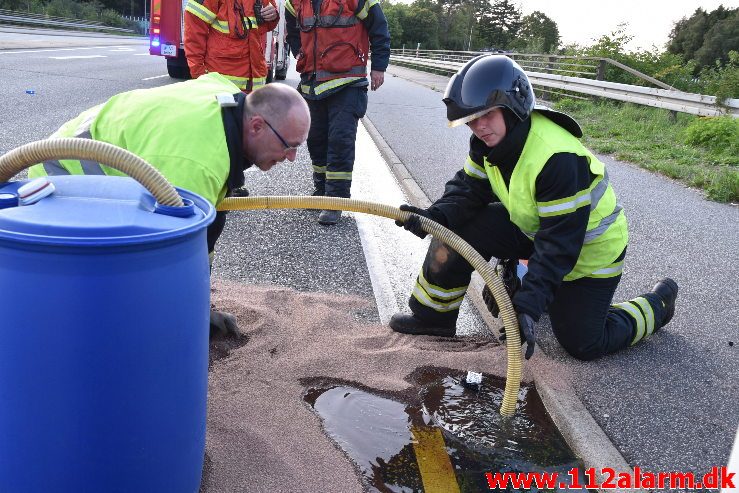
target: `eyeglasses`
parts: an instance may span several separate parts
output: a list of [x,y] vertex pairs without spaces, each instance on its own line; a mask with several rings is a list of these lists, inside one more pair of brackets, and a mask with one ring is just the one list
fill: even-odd
[[265,123],[272,131],[280,141],[284,147],[285,152],[296,151],[299,146],[293,146],[287,143],[287,142],[280,134],[263,116],[262,118]]

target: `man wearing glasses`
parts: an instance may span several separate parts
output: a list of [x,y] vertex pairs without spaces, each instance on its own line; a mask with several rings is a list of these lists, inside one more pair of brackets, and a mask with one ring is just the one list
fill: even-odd
[[[216,73],[211,73],[194,80],[172,85],[126,92],[114,96],[104,103],[88,110],[63,125],[51,138],[69,137],[90,138],[120,146],[139,156],[157,168],[173,185],[195,192],[216,206],[234,190],[244,185],[244,170],[252,165],[265,172],[284,160],[295,161],[297,148],[306,140],[310,126],[310,114],[306,102],[296,90],[283,84],[269,84],[247,95],[225,77]],[[29,178],[47,175],[88,174],[123,175],[119,172],[95,162],[74,160],[40,162],[29,169]],[[209,255],[213,256],[215,244],[223,229],[226,217],[225,212],[219,212],[207,232]],[[233,321],[216,312],[216,324],[211,316],[211,329],[227,330]]]
[[[297,60],[296,68],[301,74],[299,90],[310,106],[312,124],[308,139],[308,147],[313,165],[314,195],[349,198],[355,154],[355,144],[358,121],[365,114],[368,100],[367,91],[368,86],[374,91],[382,85],[390,53],[390,39],[387,22],[378,0],[285,0],[285,15],[288,43]],[[317,221],[324,225],[334,225],[340,217],[341,211],[323,210]],[[367,73],[367,63],[371,47],[371,72]]]

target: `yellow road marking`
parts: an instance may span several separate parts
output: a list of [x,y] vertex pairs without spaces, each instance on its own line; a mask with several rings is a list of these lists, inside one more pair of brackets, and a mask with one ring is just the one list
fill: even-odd
[[411,431],[415,440],[413,445],[423,484],[425,493],[459,493],[460,491],[452,464],[447,453],[442,433],[437,427],[412,427]]

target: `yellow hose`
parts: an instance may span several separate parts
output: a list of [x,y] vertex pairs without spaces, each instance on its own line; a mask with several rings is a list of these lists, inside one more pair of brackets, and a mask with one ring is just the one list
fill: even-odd
[[[427,218],[418,215],[423,229],[452,248],[465,258],[481,276],[491,291],[499,307],[507,335],[507,367],[506,382],[500,413],[504,416],[512,416],[515,412],[517,399],[521,378],[521,344],[517,318],[509,296],[501,280],[491,265],[466,242],[450,230]],[[341,198],[296,196],[264,196],[260,197],[225,198],[219,206],[217,210],[288,209],[313,209],[350,211],[370,214],[404,222],[412,214],[389,205],[365,201]]]
[[0,183],[7,181],[16,174],[29,166],[49,160],[70,159],[88,160],[97,162],[118,170],[139,181],[155,198],[159,204],[169,206],[182,207],[183,203],[178,193],[160,172],[138,156],[117,146],[100,141],[78,138],[59,138],[37,141],[21,146],[7,153],[0,157]]
[[[138,181],[152,194],[159,204],[178,207],[184,206],[182,200],[177,192],[161,173],[135,154],[114,145],[89,139],[69,138],[43,140],[27,144],[13,150],[0,157],[0,183],[5,182],[24,169],[34,164],[49,160],[74,159],[95,161],[125,173]],[[504,285],[491,265],[467,243],[450,230],[427,218],[418,216],[423,229],[452,248],[465,258],[481,276],[491,291],[499,307],[504,325],[507,329],[507,368],[506,383],[500,413],[504,416],[512,416],[515,411],[521,376],[521,345],[517,318]],[[411,213],[388,205],[364,201],[327,197],[273,196],[266,197],[227,198],[219,205],[219,210],[236,210],[293,208],[349,211],[367,213],[405,222]]]

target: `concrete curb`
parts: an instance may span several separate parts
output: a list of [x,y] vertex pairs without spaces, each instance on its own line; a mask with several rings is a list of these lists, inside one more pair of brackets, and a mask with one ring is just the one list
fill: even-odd
[[[609,477],[600,473],[605,468],[612,469],[618,478],[618,473],[627,473],[633,475],[633,471],[627,462],[593,418],[572,388],[560,381],[553,382],[532,364],[529,368],[540,396],[550,416],[575,454],[582,459],[586,469],[595,468],[597,481],[601,483]],[[362,120],[363,124],[413,206],[428,207],[431,203],[428,197],[415,181],[406,167],[366,115]],[[500,326],[499,322],[490,315],[481,297],[482,279],[475,273],[467,294],[492,333],[497,335],[497,330]],[[605,492],[636,492],[644,490],[633,489],[625,490],[608,488],[597,490]]]

